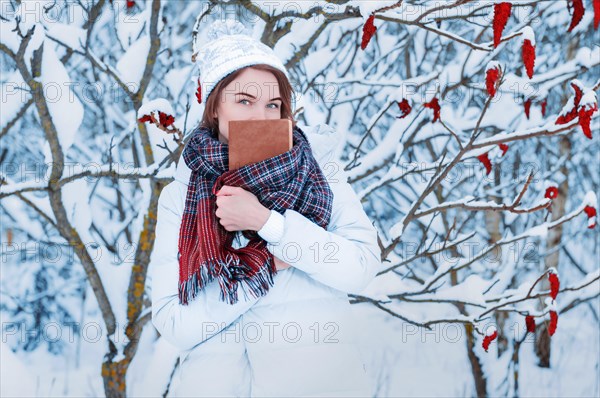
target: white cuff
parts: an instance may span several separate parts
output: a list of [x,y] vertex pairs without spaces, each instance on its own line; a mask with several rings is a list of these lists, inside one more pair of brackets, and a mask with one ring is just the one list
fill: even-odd
[[263,238],[263,239],[269,243],[277,243],[282,238],[284,230],[285,217],[281,214],[274,210],[270,210],[271,213],[268,219],[261,229],[256,232]]

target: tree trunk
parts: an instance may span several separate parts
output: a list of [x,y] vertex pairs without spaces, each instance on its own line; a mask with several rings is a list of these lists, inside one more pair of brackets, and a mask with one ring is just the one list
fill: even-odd
[[[487,381],[483,372],[481,362],[475,352],[475,348],[477,344],[477,336],[472,325],[468,324],[464,324],[467,340],[467,352],[472,371],[475,386],[478,397],[487,397]],[[453,286],[457,284],[457,272],[450,272],[451,279],[451,283]],[[467,315],[464,304],[457,303],[456,306],[462,315]],[[453,247],[452,251],[453,255],[457,255],[456,251]]]
[[[485,226],[489,236],[488,244],[491,245],[503,238],[500,232],[501,224],[501,213],[498,211],[487,211],[484,213],[485,217]],[[498,312],[495,316],[497,327],[499,332],[497,340],[498,346],[498,356],[500,356],[507,350],[509,342],[504,333],[501,333],[508,318],[508,312]],[[500,265],[502,261],[502,248],[497,246],[491,254],[491,257],[496,264],[496,268],[500,270]],[[499,186],[501,183],[501,177],[500,173],[501,169],[498,167],[494,169],[494,186]],[[502,204],[502,197],[495,195],[490,195],[487,199],[492,201],[497,204]]]
[[[551,340],[546,327],[546,323],[543,323],[536,334],[536,347],[535,351],[539,361],[538,366],[546,368],[550,368],[551,344]],[[560,169],[565,179],[558,187],[558,197],[553,199],[552,208],[552,220],[556,220],[565,214],[566,200],[569,194],[569,183],[568,185],[569,169],[564,164]],[[563,229],[563,225],[559,224],[556,228],[549,230],[546,245],[547,251],[559,245],[562,239]],[[571,143],[568,135],[560,136],[559,147],[560,156],[568,155],[569,159],[571,156]],[[545,271],[552,267],[558,270],[560,251],[558,250],[545,258]],[[579,46],[579,40],[575,38],[569,42],[566,55],[567,59],[573,59]],[[571,91],[566,89],[561,99],[561,103],[566,103]],[[549,284],[547,278],[542,281],[540,288],[544,290],[549,290]],[[540,310],[543,304],[540,303]]]
[[513,392],[513,397],[516,398],[519,396],[519,353],[521,341],[513,341],[513,352],[512,356],[513,376],[514,383]]
[[[539,360],[538,365],[541,367],[550,368],[551,340],[546,327],[546,323],[543,323],[536,334],[536,354]],[[568,175],[569,173],[567,168],[563,166],[560,171],[567,177],[558,187],[558,196],[554,199],[551,207],[552,211],[552,220],[555,220],[565,215],[566,199],[569,193]],[[546,247],[548,251],[561,244],[563,229],[563,225],[559,224],[556,228],[549,230]],[[558,250],[545,257],[545,271],[553,267],[558,271],[560,251]],[[570,157],[571,147],[571,143],[568,136],[562,136],[559,142],[559,149],[561,157],[566,154]],[[543,278],[540,288],[544,290],[549,290],[549,283],[547,278]],[[540,310],[542,305],[540,301]]]
[[124,359],[118,362],[113,362],[110,360],[102,364],[102,377],[103,377],[105,393],[107,398],[124,398],[126,395],[126,373],[131,360],[128,359]]
[[125,332],[128,342],[124,349],[124,356],[119,362],[112,362],[118,354],[118,348],[109,340],[109,350],[102,365],[102,374],[106,397],[113,398],[124,398],[126,394],[126,376],[128,368],[137,351],[139,339],[144,327],[151,318],[151,311],[142,316],[143,309],[151,305],[145,301],[144,292],[150,257],[154,246],[155,232],[157,222],[158,202],[161,192],[166,184],[159,182],[152,182],[152,193],[148,209],[139,238],[127,294],[128,298],[127,325]]
[[470,362],[474,379],[477,395],[479,398],[487,397],[487,380],[483,372],[481,363],[478,357],[475,352],[475,347],[477,343],[477,337],[472,326],[473,325],[465,325],[465,329],[467,338],[467,349],[469,361]]

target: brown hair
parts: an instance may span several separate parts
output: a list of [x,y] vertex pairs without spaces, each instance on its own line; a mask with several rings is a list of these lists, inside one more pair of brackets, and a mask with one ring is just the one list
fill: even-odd
[[282,103],[280,111],[282,119],[290,119],[294,128],[296,125],[292,111],[292,99],[294,92],[292,87],[286,75],[280,70],[265,64],[257,64],[241,68],[228,75],[217,83],[207,98],[204,111],[200,125],[202,127],[208,127],[217,138],[219,131],[217,118],[213,118],[212,115],[217,113],[218,106],[222,90],[230,83],[246,68],[252,68],[263,71],[271,72],[276,78],[278,83],[280,96],[282,99]]

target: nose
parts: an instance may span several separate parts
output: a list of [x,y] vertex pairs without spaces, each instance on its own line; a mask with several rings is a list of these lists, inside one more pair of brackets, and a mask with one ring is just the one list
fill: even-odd
[[259,109],[254,111],[252,117],[251,116],[250,120],[263,120],[267,119],[267,114],[266,109]]

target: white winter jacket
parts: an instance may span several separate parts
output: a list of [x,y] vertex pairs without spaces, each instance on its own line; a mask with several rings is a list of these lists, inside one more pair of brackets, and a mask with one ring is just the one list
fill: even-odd
[[[308,127],[299,125],[309,140],[313,153],[333,191],[332,216],[327,231],[294,210],[286,209],[283,235],[278,242],[268,242],[268,249],[277,257],[293,266],[278,272],[267,295],[258,299],[250,297],[245,300],[241,291],[238,303],[232,305],[219,301],[219,287],[216,281],[210,282],[186,307],[178,303],[178,236],[190,172],[182,158],[178,163],[175,180],[165,187],[159,199],[155,242],[150,265],[152,296],[152,321],[162,337],[181,350],[180,365],[174,375],[168,396],[277,396],[281,397],[338,396],[369,396],[370,392],[366,366],[354,334],[361,325],[348,301],[347,293],[358,293],[370,283],[381,265],[376,230],[365,213],[334,153],[340,139],[339,133],[326,125]],[[234,248],[244,247],[248,241],[238,232],[238,239],[234,239]]]

